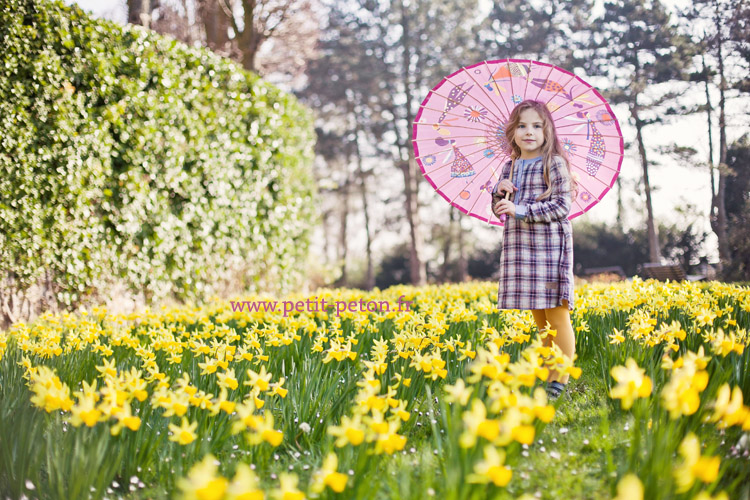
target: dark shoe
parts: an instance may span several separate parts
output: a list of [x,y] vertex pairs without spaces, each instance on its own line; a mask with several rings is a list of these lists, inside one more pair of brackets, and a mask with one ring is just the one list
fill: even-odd
[[567,384],[565,384],[555,381],[548,383],[546,390],[548,399],[553,401],[558,399],[564,392],[566,388]]

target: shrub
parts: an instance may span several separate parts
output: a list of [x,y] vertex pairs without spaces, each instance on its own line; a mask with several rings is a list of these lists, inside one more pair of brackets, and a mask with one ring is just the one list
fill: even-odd
[[103,292],[113,281],[124,281],[133,291],[142,292],[147,300],[168,297],[186,299],[243,289],[274,288],[289,289],[299,279],[308,247],[315,195],[310,170],[314,139],[311,113],[293,98],[231,62],[204,49],[192,48],[136,26],[123,27],[91,18],[75,6],[41,0],[4,0],[0,12],[0,205],[0,273],[4,281],[3,302],[42,283],[57,303],[70,308]]

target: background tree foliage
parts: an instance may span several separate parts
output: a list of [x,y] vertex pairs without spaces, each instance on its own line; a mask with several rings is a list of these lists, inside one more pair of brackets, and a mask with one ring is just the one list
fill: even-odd
[[[306,99],[313,92],[312,106],[320,110],[320,126],[327,129],[342,124],[360,129],[359,142],[373,147],[359,149],[366,160],[380,158],[383,183],[392,184],[399,169],[404,174],[401,228],[407,229],[407,247],[395,246],[389,256],[409,251],[409,262],[429,263],[429,269],[418,271],[410,264],[409,282],[424,274],[431,280],[465,279],[469,251],[479,251],[480,238],[460,226],[462,215],[454,219],[449,209],[437,211],[429,196],[418,197],[422,176],[415,164],[404,171],[411,146],[399,142],[405,134],[398,128],[416,114],[412,107],[441,77],[475,61],[508,57],[529,57],[585,72],[612,103],[624,105],[629,113],[619,119],[635,129],[635,140],[625,146],[639,159],[643,173],[638,186],[618,187],[618,224],[623,220],[622,190],[631,190],[640,200],[633,213],[643,219],[642,226],[603,231],[590,255],[585,248],[587,233],[575,238],[577,254],[591,257],[578,259],[580,269],[623,265],[632,276],[644,262],[679,262],[690,272],[698,273],[698,263],[706,260],[706,235],[694,221],[700,211],[685,212],[686,220],[670,225],[656,219],[653,209],[650,169],[659,165],[657,147],[651,142],[661,126],[678,121],[678,108],[685,105],[689,91],[720,90],[722,83],[717,73],[688,82],[689,74],[701,71],[701,63],[717,64],[716,56],[701,44],[689,26],[678,24],[684,13],[668,11],[660,2],[609,2],[595,16],[593,3],[581,0],[558,2],[505,2],[492,4],[486,15],[476,17],[482,6],[471,2],[416,0],[408,2],[330,2],[330,20],[323,32],[320,58],[308,65],[309,84],[298,93]],[[355,172],[359,157],[341,155],[337,161],[340,167]],[[705,168],[705,160],[694,153],[680,158],[681,164]],[[351,241],[350,231],[337,217],[337,225],[326,230]],[[723,15],[737,19],[740,3],[728,1]],[[358,95],[358,106],[347,106],[338,98],[325,97],[326,91],[348,99]],[[607,251],[629,241],[630,256]],[[361,208],[348,197],[347,210],[338,216],[345,217]],[[404,259],[383,261],[382,273]],[[717,136],[725,136],[727,123],[720,119]],[[724,50],[737,54],[741,44],[732,42]],[[332,206],[345,195],[341,192],[333,192]],[[715,190],[713,206],[718,206],[720,193]],[[633,245],[646,245],[646,252],[634,249]],[[711,170],[711,177],[724,175],[718,170]],[[720,21],[708,16],[703,24]],[[380,206],[390,201],[380,198]],[[712,229],[720,234],[720,224]]]
[[[472,275],[467,264],[489,247],[484,235],[472,235],[472,222],[450,210],[437,210],[411,157],[408,126],[420,99],[446,74],[478,60],[511,57],[542,60],[589,75],[610,102],[624,104],[630,112],[620,122],[635,128],[636,138],[628,147],[639,160],[643,172],[639,184],[617,181],[616,195],[618,202],[617,225],[625,221],[624,195],[635,194],[641,199],[632,212],[643,219],[649,253],[641,261],[678,261],[692,270],[705,256],[704,236],[690,220],[672,226],[655,219],[650,174],[659,164],[659,149],[650,143],[661,127],[698,111],[707,113],[709,158],[698,157],[695,145],[680,144],[676,136],[673,154],[683,164],[707,170],[712,195],[710,220],[719,244],[720,266],[729,266],[728,223],[725,196],[730,176],[726,163],[727,103],[748,91],[747,4],[739,0],[696,0],[671,11],[658,1],[606,2],[600,10],[590,0],[477,2],[473,0],[398,0],[382,2],[359,0],[351,2],[324,1],[314,5],[323,21],[316,50],[305,52],[307,82],[296,91],[318,114],[317,179],[326,195],[322,205],[325,252],[340,270],[337,284],[356,283],[371,289],[378,266],[374,245],[387,233],[406,235],[406,247],[393,243],[392,252],[407,252],[408,281],[464,279]],[[197,20],[206,27],[206,44],[221,53],[222,48],[210,40],[209,31],[230,38],[235,35],[226,20],[212,21],[210,10],[240,12],[239,1],[201,0]],[[360,227],[351,220],[364,214],[365,256],[353,252],[353,234]],[[383,178],[389,187],[401,184],[399,194],[376,188]],[[705,103],[695,102],[695,91],[705,91]],[[267,5],[293,5],[292,0],[275,0]],[[366,269],[364,277],[349,273],[355,268]],[[641,228],[622,229],[621,233],[637,233]],[[718,138],[718,155],[713,155],[714,138]],[[619,236],[607,230],[615,245]],[[178,0],[158,0],[160,5]]]
[[727,152],[727,160],[728,166],[731,170],[731,181],[727,183],[727,196],[726,200],[728,224],[728,244],[731,254],[731,263],[724,273],[727,279],[747,281],[750,277],[750,240],[748,236],[750,232],[750,136],[746,134],[729,148]]
[[610,2],[605,4],[603,16],[591,25],[592,36],[590,69],[596,73],[606,75],[612,84],[605,91],[605,96],[614,104],[625,103],[636,131],[636,147],[643,172],[642,180],[646,217],[650,262],[659,262],[662,257],[652,203],[652,193],[649,171],[648,151],[644,139],[645,128],[662,122],[665,118],[659,108],[680,95],[672,91],[661,91],[657,97],[649,96],[649,92],[659,84],[686,79],[685,66],[690,60],[692,48],[687,38],[678,32],[675,22],[660,1],[639,0]]
[[315,43],[319,34],[319,3],[315,0],[127,0],[128,23],[141,25],[189,44],[200,43],[218,54],[235,60],[246,69],[265,76],[272,73],[285,75],[293,79],[301,75],[307,62],[314,57]]

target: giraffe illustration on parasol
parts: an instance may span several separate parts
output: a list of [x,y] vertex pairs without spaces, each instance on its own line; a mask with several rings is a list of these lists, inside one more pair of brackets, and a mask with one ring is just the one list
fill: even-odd
[[606,145],[602,135],[597,128],[594,122],[587,111],[582,112],[578,111],[575,117],[568,117],[565,119],[581,122],[581,126],[575,128],[572,132],[576,132],[582,128],[585,122],[587,129],[586,138],[589,142],[589,149],[586,158],[586,171],[590,176],[595,176],[603,162],[606,154]]
[[438,123],[442,123],[446,116],[448,112],[457,106],[462,102],[464,98],[474,85],[469,86],[466,90],[462,89],[464,83],[461,84],[453,87],[450,91],[445,103],[443,112],[438,119]]
[[[599,132],[594,123],[589,117],[588,111],[583,113],[587,121],[588,126],[590,130],[591,139],[590,148],[587,155],[586,166],[587,172],[588,174],[595,177],[604,159],[606,152],[606,146],[601,133]],[[587,128],[587,138],[588,140],[589,133]]]
[[569,100],[573,100],[572,94],[573,86],[567,91],[564,86],[559,83],[555,81],[550,80],[541,78],[535,78],[531,80],[532,85],[536,86],[543,90],[557,94],[563,95],[565,97]]

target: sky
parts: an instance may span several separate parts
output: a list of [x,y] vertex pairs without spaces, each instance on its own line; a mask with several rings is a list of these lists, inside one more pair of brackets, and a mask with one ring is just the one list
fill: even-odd
[[[652,126],[645,129],[644,140],[648,150],[649,162],[660,164],[651,166],[649,172],[654,212],[657,220],[666,223],[683,223],[677,209],[690,202],[696,206],[695,215],[699,222],[697,229],[702,229],[710,233],[706,246],[710,262],[718,260],[715,236],[711,233],[708,218],[711,197],[709,174],[707,170],[681,164],[672,158],[657,153],[658,148],[674,143],[695,148],[701,161],[708,158],[708,140],[705,114],[672,118],[666,125]],[[615,106],[614,111],[622,129],[626,146],[626,153],[619,176],[624,184],[623,199],[626,209],[625,228],[645,225],[644,221],[631,207],[645,207],[641,186],[642,170],[635,146],[635,128],[629,121],[627,109],[621,106]],[[728,144],[750,131],[750,98],[740,98],[729,101],[727,107],[731,112],[728,118]],[[126,20],[126,0],[64,0],[69,4],[76,3],[94,15],[122,23]],[[617,196],[613,188],[598,205],[578,219],[583,221],[615,223],[617,209]],[[471,230],[476,230],[482,240],[487,229],[481,221],[463,216],[471,220],[462,221],[462,227]],[[696,88],[683,97],[684,102],[696,102],[704,98],[701,90]],[[353,251],[364,250],[364,238],[363,234],[352,234],[353,245],[361,247]],[[663,2],[672,8],[688,5],[689,0],[670,0]],[[718,132],[714,132],[714,158],[718,159]],[[384,250],[391,244],[381,240],[374,251],[382,244]],[[718,101],[718,92],[714,92],[712,99],[715,106]],[[362,225],[354,223],[349,227],[361,229]],[[435,192],[429,195],[442,199]],[[717,118],[713,127],[717,129]],[[425,192],[430,186],[425,184]]]
[[77,4],[85,10],[91,13],[96,17],[101,18],[105,18],[119,23],[126,24],[127,16],[126,0],[63,0],[67,5]]

